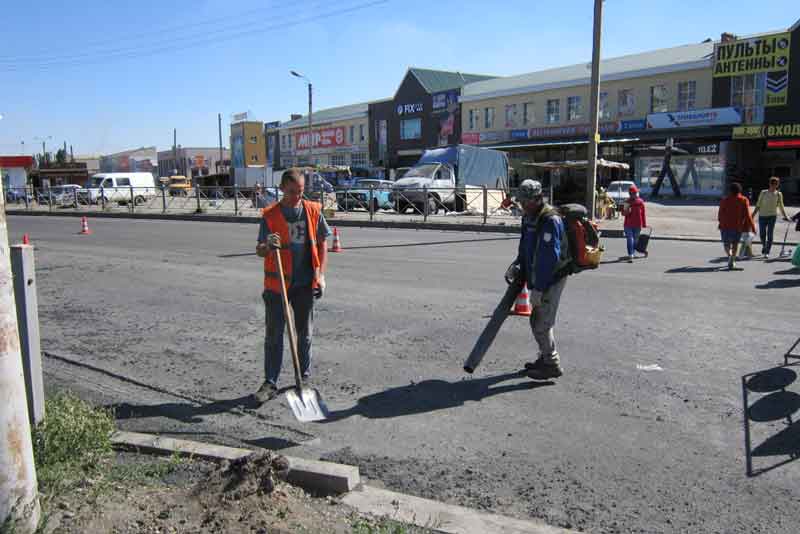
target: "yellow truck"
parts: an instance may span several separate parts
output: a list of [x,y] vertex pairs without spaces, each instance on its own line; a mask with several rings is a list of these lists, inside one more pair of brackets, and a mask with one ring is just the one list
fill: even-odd
[[192,185],[191,180],[185,176],[181,175],[174,175],[169,177],[168,187],[169,195],[172,196],[189,196],[193,194]]

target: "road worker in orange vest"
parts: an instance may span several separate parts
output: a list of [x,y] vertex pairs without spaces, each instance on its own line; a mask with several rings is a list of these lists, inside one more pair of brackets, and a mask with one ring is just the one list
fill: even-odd
[[326,286],[324,274],[327,262],[327,247],[326,240],[332,233],[324,217],[319,203],[303,199],[305,177],[299,169],[292,168],[283,173],[280,186],[283,196],[280,201],[264,209],[260,226],[256,254],[264,259],[264,295],[266,327],[264,349],[265,381],[255,395],[259,402],[264,402],[275,397],[278,392],[277,384],[282,364],[285,323],[275,249],[281,249],[281,258],[289,299],[294,315],[294,320],[298,336],[298,350],[303,381],[309,380],[312,357],[313,314],[314,301],[322,297]]

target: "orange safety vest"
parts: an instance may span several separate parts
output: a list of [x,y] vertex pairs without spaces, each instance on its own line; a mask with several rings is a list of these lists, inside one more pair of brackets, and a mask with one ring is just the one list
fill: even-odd
[[[263,217],[268,227],[270,232],[279,234],[281,239],[281,259],[287,290],[291,285],[293,259],[290,247],[291,239],[287,222],[281,211],[279,202],[263,210]],[[318,223],[321,212],[321,204],[314,202],[302,200],[307,223],[307,233],[310,243],[311,261],[313,273],[312,288],[318,287],[318,280],[320,275],[321,265],[317,244]],[[281,292],[279,275],[275,253],[270,250],[264,259],[264,289],[276,293]]]

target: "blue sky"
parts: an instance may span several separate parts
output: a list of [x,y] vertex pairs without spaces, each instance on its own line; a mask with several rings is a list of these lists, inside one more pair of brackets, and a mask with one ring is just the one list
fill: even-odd
[[[41,148],[34,138],[52,136],[49,146],[68,144],[78,153],[101,153],[142,146],[171,147],[173,126],[178,128],[178,143],[187,146],[217,146],[217,113],[222,113],[225,145],[231,113],[250,110],[260,121],[287,120],[291,112],[304,113],[307,108],[304,82],[288,75],[291,68],[309,75],[315,86],[315,109],[392,96],[409,65],[505,76],[591,60],[592,0],[423,1],[419,0],[263,0],[140,0],[136,2],[85,0],[81,2],[37,2],[35,11],[25,1],[4,4],[0,61],[0,154],[20,153],[24,140],[26,154]],[[722,31],[744,34],[788,28],[800,18],[797,0],[669,0],[605,0],[603,58],[718,38]]]

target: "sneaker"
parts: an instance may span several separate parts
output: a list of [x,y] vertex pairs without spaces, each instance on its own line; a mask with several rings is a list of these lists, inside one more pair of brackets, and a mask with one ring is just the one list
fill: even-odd
[[627,262],[629,263],[633,263],[634,256],[633,255],[629,255],[628,257],[627,255]]
[[273,399],[277,396],[278,390],[277,386],[269,382],[265,381],[254,395],[258,402],[263,403]]
[[733,270],[735,267],[735,259],[732,255],[730,258],[729,256],[727,267],[728,265],[728,270]]
[[563,372],[558,363],[546,363],[541,357],[533,363],[526,363],[525,366],[526,373],[529,378],[536,380],[546,380],[562,376]]

